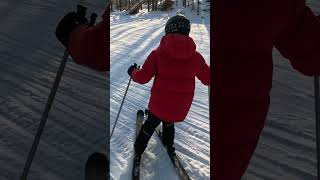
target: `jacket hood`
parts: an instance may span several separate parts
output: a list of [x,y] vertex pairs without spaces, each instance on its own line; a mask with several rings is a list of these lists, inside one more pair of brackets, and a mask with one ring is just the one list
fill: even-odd
[[196,46],[192,38],[188,36],[183,35],[174,33],[170,33],[170,34],[165,35],[161,40],[159,48],[171,57],[172,57],[175,59],[186,59],[190,57],[194,54],[196,50]]

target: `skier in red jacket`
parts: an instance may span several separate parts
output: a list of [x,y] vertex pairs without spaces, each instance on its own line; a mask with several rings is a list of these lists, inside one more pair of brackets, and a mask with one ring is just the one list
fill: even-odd
[[108,60],[110,55],[108,47],[109,47],[109,8],[107,8],[102,16],[103,20],[96,25],[91,27],[88,26],[88,21],[85,17],[84,19],[79,17],[76,12],[71,12],[66,15],[62,19],[59,23],[56,30],[56,35],[59,41],[68,48],[70,54],[76,63],[86,66],[98,71],[109,71],[109,62]]
[[273,47],[277,48],[282,55],[289,60],[295,69],[306,75],[320,75],[320,22],[305,4],[305,0],[264,0],[260,1],[252,0],[243,0],[239,1],[229,0],[214,1],[213,10],[214,14],[213,22],[212,65],[212,76],[213,86],[211,94],[212,110],[213,108],[211,134],[212,180],[240,180],[246,169],[253,154],[265,122],[269,106],[273,67],[272,56]]
[[128,74],[132,77],[133,81],[143,84],[148,83],[154,76],[154,81],[151,90],[151,95],[148,107],[150,111],[148,118],[142,126],[134,145],[135,151],[134,163],[139,165],[141,156],[147,146],[147,144],[157,126],[162,122],[163,126],[163,140],[171,157],[175,156],[175,149],[173,145],[174,137],[174,123],[183,121],[189,110],[193,99],[195,87],[195,76],[204,84],[210,85],[210,69],[201,55],[196,50],[196,46],[192,38],[188,36],[190,31],[190,23],[188,19],[182,15],[177,15],[170,18],[166,24],[165,29],[166,34],[161,40],[159,47],[152,51],[143,65],[141,69],[138,69],[136,63],[128,69]]

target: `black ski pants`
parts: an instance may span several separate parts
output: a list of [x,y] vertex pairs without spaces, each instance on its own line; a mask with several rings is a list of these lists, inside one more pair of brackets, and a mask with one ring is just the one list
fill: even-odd
[[173,148],[174,139],[174,135],[175,131],[173,122],[167,122],[160,119],[155,116],[150,112],[148,113],[148,117],[147,119],[142,126],[134,144],[135,152],[135,153],[140,155],[143,153],[147,146],[149,140],[154,132],[156,127],[162,122],[163,127],[162,134],[163,142],[165,146],[171,149]]

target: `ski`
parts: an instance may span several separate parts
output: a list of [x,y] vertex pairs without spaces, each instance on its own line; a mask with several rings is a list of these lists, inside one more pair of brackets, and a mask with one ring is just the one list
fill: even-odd
[[85,169],[85,180],[106,180],[107,177],[108,179],[109,173],[109,161],[106,155],[102,153],[96,152],[92,154],[91,154],[87,160],[86,162]]
[[138,135],[144,120],[144,112],[142,110],[138,110],[137,114],[136,123],[136,132],[135,134],[137,138]]
[[[134,155],[133,165],[132,172],[132,180],[139,180],[140,168],[140,164],[141,160],[140,159],[138,163],[135,159],[136,157],[136,155]],[[142,110],[138,110],[136,120],[136,131],[135,136],[137,137],[139,133],[139,132],[144,120],[144,112]]]
[[[177,172],[180,179],[183,180],[191,180],[191,179],[187,172],[184,168],[178,155],[172,156],[168,153],[169,156],[173,165]],[[160,129],[158,126],[155,130],[155,131],[159,137],[163,145],[163,141]]]

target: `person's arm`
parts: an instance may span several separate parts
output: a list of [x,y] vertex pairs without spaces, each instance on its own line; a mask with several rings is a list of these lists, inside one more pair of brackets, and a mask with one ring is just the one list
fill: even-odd
[[134,81],[138,83],[143,84],[148,83],[156,73],[157,72],[156,67],[156,62],[157,54],[155,49],[154,51],[152,51],[143,65],[141,69],[132,69],[134,70],[130,73],[133,80]]
[[294,6],[288,19],[288,25],[282,33],[276,38],[275,45],[276,47],[285,58],[289,59],[293,67],[300,72],[306,75],[320,75],[320,21],[305,4],[305,1],[301,0],[296,0]]
[[196,75],[197,78],[205,85],[209,86],[210,84],[210,68],[206,63],[203,57],[199,54],[200,66],[199,72]]
[[70,37],[68,44],[68,49],[72,57],[76,63],[87,66],[93,69],[100,71],[109,71],[109,52],[108,48],[109,42],[109,19],[107,15],[109,14],[109,8],[107,8],[103,16],[103,20],[96,25],[92,27],[88,27],[88,25],[80,25],[71,32]]

